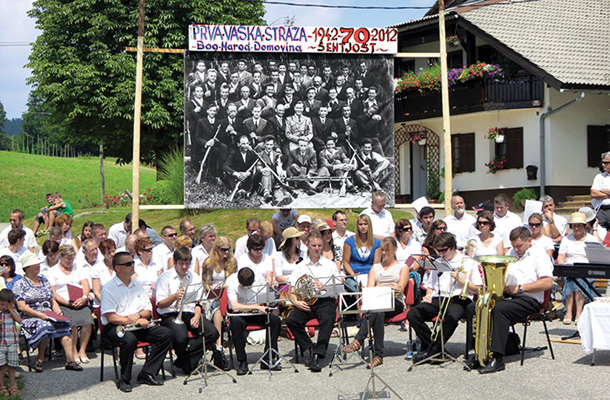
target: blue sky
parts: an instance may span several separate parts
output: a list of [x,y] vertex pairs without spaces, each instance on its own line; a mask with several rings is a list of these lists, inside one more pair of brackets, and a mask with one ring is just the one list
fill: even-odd
[[[0,100],[3,104],[7,113],[7,118],[18,118],[25,110],[30,87],[26,85],[26,80],[30,75],[30,71],[25,67],[31,48],[26,44],[34,42],[39,32],[34,28],[34,21],[27,16],[27,12],[31,7],[31,0],[0,0],[0,61]],[[364,10],[336,9],[266,4],[266,20],[269,24],[280,25],[289,17],[298,26],[342,26],[365,27],[382,27],[421,17],[426,10]],[[365,6],[380,5],[387,7],[429,7],[435,0],[386,0],[382,2],[367,0],[285,0],[291,3],[310,4]]]

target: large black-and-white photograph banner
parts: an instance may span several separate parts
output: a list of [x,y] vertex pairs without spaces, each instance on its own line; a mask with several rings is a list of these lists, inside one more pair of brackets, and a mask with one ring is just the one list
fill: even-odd
[[396,51],[395,29],[221,26],[194,25],[189,28],[189,50],[185,55],[185,204],[187,208],[259,208],[282,207],[305,208],[368,207],[373,191],[385,191],[389,200],[394,198],[393,55]]

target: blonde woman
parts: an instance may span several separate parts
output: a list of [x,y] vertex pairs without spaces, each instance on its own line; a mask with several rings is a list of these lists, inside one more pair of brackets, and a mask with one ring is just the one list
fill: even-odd
[[[231,242],[229,238],[225,236],[219,236],[216,240],[211,250],[210,255],[204,262],[202,277],[204,285],[206,285],[208,289],[221,287],[225,287],[226,278],[232,274],[237,270],[237,265],[236,260],[233,255]],[[211,302],[206,303],[206,318],[212,321],[218,332],[222,332],[222,316],[220,312],[220,304],[218,299]],[[220,336],[216,343],[217,350],[222,351],[222,336]]]
[[380,262],[381,256],[380,247],[381,243],[379,239],[374,237],[372,230],[372,224],[369,215],[360,215],[357,220],[357,233],[345,240],[343,251],[343,267],[347,275],[351,276],[346,282],[347,290],[354,292],[358,291],[358,285],[359,281],[366,286],[368,274],[373,264]]
[[[192,251],[193,243],[191,238],[185,235],[181,235],[176,238],[175,245],[175,249],[182,247],[186,247]],[[197,257],[191,257],[191,263],[189,267],[189,271],[191,271],[198,276],[200,273],[200,268],[199,261]],[[168,260],[167,268],[168,270],[173,268],[175,263],[172,256]]]

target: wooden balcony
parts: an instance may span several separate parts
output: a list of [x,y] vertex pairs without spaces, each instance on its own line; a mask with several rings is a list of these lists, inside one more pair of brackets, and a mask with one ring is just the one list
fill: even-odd
[[[456,115],[491,110],[530,108],[542,107],[544,98],[544,82],[531,74],[520,74],[499,82],[489,78],[481,79],[453,85],[449,89],[450,111],[451,115]],[[411,89],[395,95],[395,122],[397,123],[436,117],[440,117],[442,113],[440,91],[425,91],[421,93],[416,89]]]

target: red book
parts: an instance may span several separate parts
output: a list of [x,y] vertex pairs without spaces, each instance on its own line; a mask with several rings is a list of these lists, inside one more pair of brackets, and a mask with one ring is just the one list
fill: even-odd
[[52,311],[42,311],[42,313],[46,314],[52,322],[68,322],[71,320],[70,319],[64,316],[59,314]]
[[74,285],[68,284],[67,283],[67,287],[69,295],[69,301],[75,301],[84,296],[82,288]]
[[410,268],[412,267],[413,263],[417,262],[416,261],[416,260],[413,256],[409,256],[407,260],[406,261],[406,265]]

